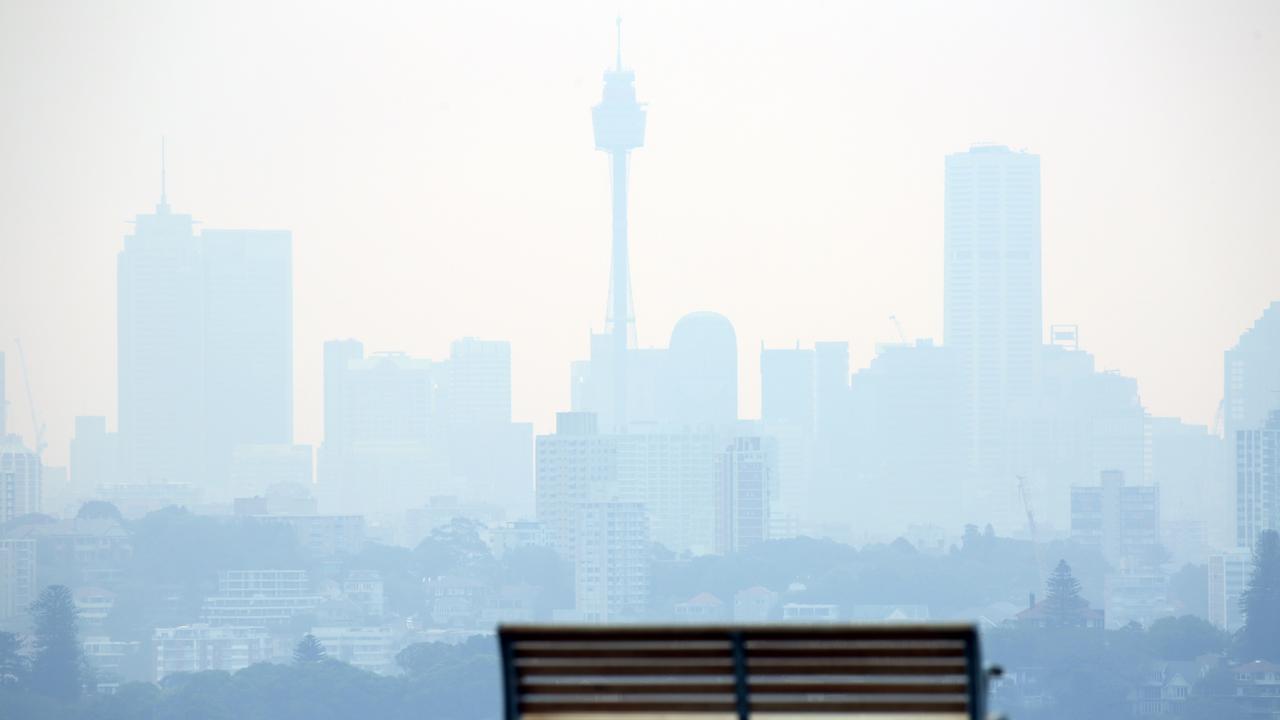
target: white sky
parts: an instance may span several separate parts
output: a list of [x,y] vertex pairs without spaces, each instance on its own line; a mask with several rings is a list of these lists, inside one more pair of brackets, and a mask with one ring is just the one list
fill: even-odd
[[169,137],[169,201],[212,227],[282,227],[294,231],[296,440],[321,441],[321,343],[328,338],[359,337],[368,348],[444,357],[451,339],[470,335],[513,341],[515,416],[548,431],[555,411],[568,405],[568,363],[587,353],[588,330],[603,325],[608,269],[608,183],[605,157],[593,150],[590,111],[613,53],[615,14],[624,14],[624,55],[650,108],[646,147],[635,154],[632,175],[632,262],[640,343],[662,346],[680,315],[699,308],[722,311],[738,329],[743,416],[759,414],[758,346],[848,338],[856,367],[869,362],[876,342],[896,338],[888,316],[896,313],[912,336],[941,336],[943,155],[991,140],[1042,155],[1045,323],[1074,322],[1101,366],[1136,376],[1150,412],[1210,423],[1222,392],[1222,353],[1280,291],[1280,3],[742,3],[348,3],[33,2],[0,4],[0,349],[9,351],[10,427],[30,438],[30,422],[12,338],[24,339],[38,409],[49,428],[47,461],[65,463],[74,414],[115,414],[115,259],[133,214],[150,211],[158,196],[158,139]]

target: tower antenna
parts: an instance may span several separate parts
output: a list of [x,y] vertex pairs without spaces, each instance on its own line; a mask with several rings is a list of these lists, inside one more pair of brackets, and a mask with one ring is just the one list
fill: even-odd
[[168,207],[167,198],[167,167],[166,138],[162,134],[161,161],[161,188],[160,209],[167,211]]
[[622,19],[619,14],[616,19],[617,33],[616,64],[616,71],[621,72],[622,68],[621,53],[622,33],[621,29],[622,25]]

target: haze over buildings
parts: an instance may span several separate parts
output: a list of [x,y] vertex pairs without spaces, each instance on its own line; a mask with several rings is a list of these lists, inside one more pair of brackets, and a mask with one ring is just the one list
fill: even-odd
[[[1144,142],[1130,126],[1131,155],[1099,139],[1078,167],[1081,126],[1059,120],[1035,131],[1027,148],[988,104],[1045,102],[1031,90],[968,98],[977,121],[901,96],[899,106],[844,94],[875,66],[822,28],[801,48],[789,14],[772,27],[748,8],[737,37],[778,43],[789,60],[767,61],[707,38],[741,65],[675,52],[692,69],[682,76],[658,50],[692,30],[639,25],[635,72],[624,61],[620,20],[608,50],[566,42],[499,71],[484,98],[430,80],[394,86],[358,152],[344,158],[325,112],[292,130],[320,134],[307,168],[347,192],[345,197],[303,181],[274,201],[250,168],[227,174],[245,204],[204,202],[225,192],[191,183],[181,203],[222,222],[292,230],[214,229],[172,207],[164,141],[160,139],[159,202],[123,236],[99,218],[96,239],[117,253],[94,270],[114,280],[116,408],[91,393],[46,405],[49,375],[75,386],[101,370],[88,352],[73,371],[43,351],[19,369],[24,399],[14,404],[15,370],[0,361],[0,628],[28,621],[23,607],[39,586],[67,583],[94,639],[83,644],[98,669],[129,675],[113,658],[148,648],[145,678],[282,660],[302,629],[356,667],[392,675],[400,648],[488,633],[497,622],[976,620],[989,630],[1029,632],[1058,622],[1097,632],[1191,614],[1236,631],[1249,551],[1280,524],[1280,314],[1265,211],[1212,216],[1254,223],[1245,240],[1214,226],[1202,242],[1226,235],[1205,267],[1177,269],[1168,216],[1192,211],[1135,196],[1159,184],[1137,155]],[[1088,597],[1059,616],[1031,597],[1070,557],[1089,581]],[[1188,360],[1178,377],[1186,388],[1208,382],[1220,413],[1186,411],[1204,392],[1148,391],[1148,378],[1203,353],[1223,354],[1222,371]],[[1128,172],[1124,222],[1079,200]],[[427,145],[386,145],[420,97],[445,103],[415,127]],[[863,140],[887,115],[916,130],[885,155]],[[40,343],[58,327],[53,299],[71,295],[90,318],[97,306],[47,284]],[[1213,267],[1248,268],[1248,277],[1193,295]],[[760,85],[807,108],[744,102]],[[1009,138],[980,142],[954,136],[984,122]],[[562,36],[541,15],[518,12],[547,43]],[[403,183],[401,157],[418,157],[421,183]],[[558,72],[559,54],[572,54],[580,89]],[[184,160],[183,176],[217,173],[218,164]],[[1182,181],[1216,192],[1206,173],[1182,173]],[[47,436],[41,416],[75,428]],[[1173,312],[1142,299],[1160,287]],[[922,88],[957,78],[941,66]],[[494,146],[509,152],[498,166],[484,160]],[[1277,150],[1269,126],[1258,159]],[[434,62],[464,50],[443,41]],[[967,25],[977,43],[992,31]]]

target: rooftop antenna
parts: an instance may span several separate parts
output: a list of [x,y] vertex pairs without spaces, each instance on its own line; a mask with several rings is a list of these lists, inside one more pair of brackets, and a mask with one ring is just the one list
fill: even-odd
[[166,151],[166,139],[162,134],[161,161],[161,199],[157,210],[164,212],[168,212],[167,193]]
[[622,68],[621,56],[621,52],[622,32],[621,34],[622,19],[619,14],[616,19],[617,33],[617,43],[616,66],[616,71],[621,72]]

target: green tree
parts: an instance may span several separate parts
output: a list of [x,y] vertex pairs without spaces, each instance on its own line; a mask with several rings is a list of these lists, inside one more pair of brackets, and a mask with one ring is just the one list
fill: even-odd
[[108,519],[123,523],[123,518],[118,508],[112,503],[100,500],[92,500],[83,504],[80,508],[77,514],[77,519]]
[[1245,623],[1238,636],[1240,656],[1246,660],[1262,659],[1280,662],[1280,534],[1273,530],[1261,533],[1254,554],[1254,566],[1249,586],[1241,596],[1241,609],[1245,617]]
[[1202,618],[1191,615],[1185,615],[1177,618],[1169,617],[1156,620],[1147,631],[1147,644],[1152,654],[1157,658],[1165,660],[1191,660],[1199,656],[1224,650],[1229,644],[1229,635]]
[[28,664],[27,659],[22,653],[22,642],[19,636],[14,633],[0,632],[0,685],[13,685],[22,681],[25,676]]
[[312,633],[308,633],[296,644],[293,655],[294,662],[300,664],[318,662],[327,658],[327,653],[325,647]]
[[1088,605],[1080,595],[1081,587],[1079,582],[1073,575],[1071,569],[1065,560],[1060,560],[1047,582],[1047,592],[1044,602],[1047,624],[1055,628],[1078,627],[1084,624],[1082,612]]
[[82,686],[82,655],[78,637],[77,611],[70,591],[66,586],[54,585],[45,588],[31,607],[35,629],[35,653],[31,670],[31,684],[34,689],[56,699],[71,701],[79,698]]

